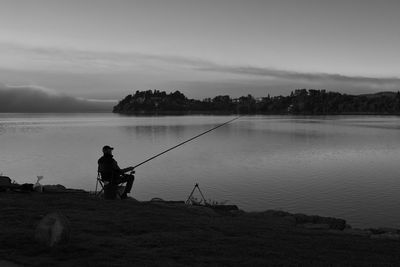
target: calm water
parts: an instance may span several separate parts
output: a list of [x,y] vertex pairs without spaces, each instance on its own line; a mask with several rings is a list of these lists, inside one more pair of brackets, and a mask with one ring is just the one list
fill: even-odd
[[[158,197],[168,200],[185,200],[197,181],[207,199],[235,204],[244,210],[255,211],[274,209],[345,218],[354,227],[372,227],[381,226],[400,227],[400,117],[360,116],[294,117],[287,116],[254,116],[242,118],[162,156],[138,168],[132,196],[140,200],[147,200]],[[133,165],[146,159],[157,153],[231,118],[222,116],[127,117],[111,114],[0,114],[0,172],[13,178],[20,183],[34,183],[37,175],[44,175],[43,184],[62,184],[68,187],[94,190],[97,166],[97,160],[101,155],[101,147],[106,144],[115,146],[114,154],[121,167]]]

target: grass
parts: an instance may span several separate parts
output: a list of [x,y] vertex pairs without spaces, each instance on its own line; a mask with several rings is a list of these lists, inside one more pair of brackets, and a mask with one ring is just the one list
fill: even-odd
[[[295,226],[295,221],[268,213],[218,213],[208,208],[147,202],[102,200],[86,194],[20,194],[2,192],[0,196],[0,258],[29,266],[256,266],[400,266],[400,242],[388,240],[372,240],[366,237],[338,234],[320,230],[309,230]],[[70,222],[72,231],[70,243],[51,249],[37,244],[34,239],[35,227],[43,216],[53,211],[58,211],[65,215]]]

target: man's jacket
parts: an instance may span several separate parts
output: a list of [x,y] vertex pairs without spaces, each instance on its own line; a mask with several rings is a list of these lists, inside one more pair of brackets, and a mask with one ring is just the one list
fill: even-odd
[[113,155],[105,154],[98,160],[98,170],[101,174],[102,180],[107,181],[111,181],[116,178],[118,178],[122,173],[122,172],[117,162],[113,159]]

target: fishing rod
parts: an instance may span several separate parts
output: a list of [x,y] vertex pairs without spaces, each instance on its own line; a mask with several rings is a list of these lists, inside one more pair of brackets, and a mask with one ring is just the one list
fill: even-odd
[[230,123],[239,118],[241,117],[239,116],[215,127],[197,135],[189,139],[174,146],[144,161],[132,167],[134,169],[156,158],[178,147],[195,139],[205,134],[223,126]]

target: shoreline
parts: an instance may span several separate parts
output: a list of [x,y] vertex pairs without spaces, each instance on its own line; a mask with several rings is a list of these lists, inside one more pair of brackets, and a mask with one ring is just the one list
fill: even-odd
[[156,112],[146,111],[139,111],[135,112],[111,112],[114,114],[125,116],[153,116],[157,117],[157,116],[161,117],[166,116],[189,116],[193,115],[198,116],[196,115],[211,116],[318,116],[316,117],[325,116],[400,116],[400,113],[384,113],[362,112],[351,112],[318,114],[306,113],[247,113],[225,112],[201,111],[160,111]]
[[[400,264],[399,230],[387,228],[373,229],[352,229],[341,219],[283,212],[271,210],[262,212],[227,211],[160,201],[110,200],[101,199],[87,193],[23,193],[1,192],[0,196],[2,216],[0,238],[0,259],[28,266],[87,266],[87,264],[97,266],[127,266],[136,264],[150,266],[225,265],[237,266],[294,265],[314,266],[367,265],[381,264],[396,265]],[[37,244],[33,238],[35,227],[45,215],[56,211],[62,213],[71,223],[71,237],[69,243],[50,249]]]

